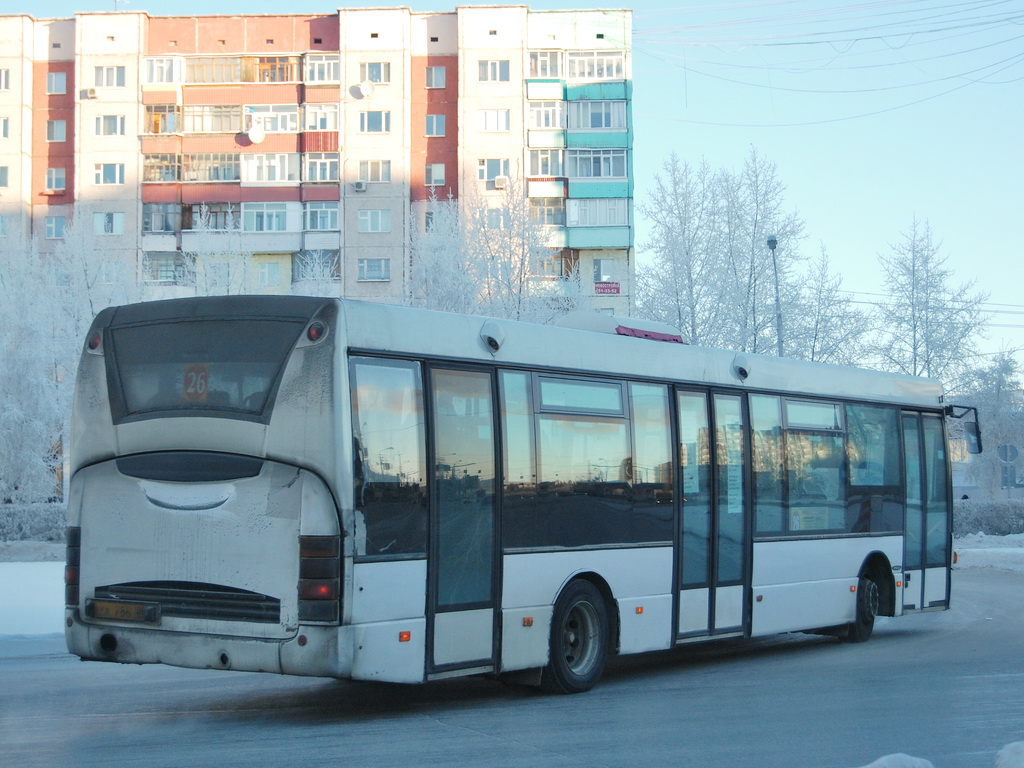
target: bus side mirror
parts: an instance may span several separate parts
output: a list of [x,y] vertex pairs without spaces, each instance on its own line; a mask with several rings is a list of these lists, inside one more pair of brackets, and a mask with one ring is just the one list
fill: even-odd
[[966,422],[963,424],[964,430],[964,437],[966,442],[966,446],[969,454],[979,454],[983,451],[982,444],[982,440],[979,423],[975,422]]

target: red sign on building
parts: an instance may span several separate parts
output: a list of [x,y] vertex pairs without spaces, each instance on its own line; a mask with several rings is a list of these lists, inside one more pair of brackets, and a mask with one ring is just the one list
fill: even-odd
[[616,282],[597,282],[595,285],[595,293],[599,295],[606,295],[611,294],[616,295],[620,294],[620,283]]

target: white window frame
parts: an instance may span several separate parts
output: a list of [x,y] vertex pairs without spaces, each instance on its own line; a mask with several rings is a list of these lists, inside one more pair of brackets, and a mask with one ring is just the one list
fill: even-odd
[[47,73],[46,93],[49,95],[63,95],[67,93],[67,73],[60,71],[52,71]]
[[425,186],[430,187],[441,186],[445,185],[445,163],[427,163],[425,166]]
[[427,114],[425,117],[425,137],[444,137],[446,128],[446,116],[443,114]]
[[[620,100],[581,100],[568,102],[568,126],[569,130],[590,131],[623,131],[627,129],[627,118],[626,101]],[[596,118],[601,125],[594,125]]]
[[46,169],[46,190],[57,192],[62,192],[66,190],[66,179],[67,175],[66,168],[62,167],[52,167]]
[[479,82],[510,82],[510,60],[478,60],[478,72]]
[[[95,119],[95,136],[124,136],[126,132],[126,119],[124,115],[98,115]],[[115,129],[112,131],[107,131],[108,124]]]
[[566,218],[567,226],[577,227],[629,226],[629,207],[627,198],[574,198],[567,200],[566,208]]
[[389,234],[392,230],[392,213],[390,209],[360,209],[358,212],[358,225],[357,232],[365,234]]
[[185,105],[181,111],[181,131],[187,133],[221,133],[225,132],[236,133],[243,129],[242,109],[237,105]]
[[561,51],[548,50],[550,51],[531,51],[529,55],[530,57],[530,64],[529,77],[534,78],[559,78],[561,71]]
[[565,101],[529,101],[528,128],[532,130],[560,130],[564,128],[565,116]]
[[126,66],[96,66],[94,69],[94,86],[97,88],[124,88],[126,85]]
[[571,51],[567,53],[566,76],[568,80],[621,80],[625,78],[625,51],[619,50],[604,50],[602,51]]
[[300,165],[300,157],[298,153],[257,153],[242,155],[241,182],[252,182],[276,184],[297,184],[301,182]]
[[306,54],[305,61],[305,82],[339,82],[341,78],[341,63],[339,54]]
[[359,162],[359,176],[358,180],[369,183],[390,183],[391,179],[391,160],[364,160]]
[[391,278],[390,271],[390,258],[359,258],[357,261],[357,282],[390,282]]
[[179,57],[146,57],[144,67],[146,84],[181,84],[184,79],[184,60]]
[[553,198],[529,198],[531,215],[536,223],[542,226],[566,226],[566,199],[561,197]]
[[391,78],[390,62],[376,61],[378,62],[362,62],[359,66],[359,78],[360,82],[369,82],[382,85],[390,84]]
[[117,235],[123,235],[125,232],[125,212],[97,212],[93,214],[93,234],[98,236]]
[[510,161],[508,159],[488,158],[481,158],[478,162],[478,180],[492,183],[497,176],[509,176],[509,165]]
[[125,181],[125,165],[122,163],[98,163],[94,165],[94,185],[103,186],[111,186],[124,185]]
[[[359,112],[360,124],[359,132],[367,134],[384,133],[390,133],[391,127],[391,112],[386,110],[371,110],[369,111]],[[375,126],[378,120],[380,127],[376,128]]]
[[304,231],[339,231],[339,201],[307,201],[304,206]]
[[510,131],[510,109],[482,109],[478,111],[478,130],[481,132],[506,132]]
[[5,165],[0,167],[0,188],[7,188],[9,185],[9,167]]
[[45,219],[45,237],[48,239],[59,239],[63,238],[66,224],[66,217],[62,216],[47,216]]
[[[567,178],[576,179],[618,179],[623,180],[628,178],[628,164],[627,149],[571,149],[566,151],[565,160],[565,170]],[[586,169],[586,173],[580,173],[581,169]]]
[[246,105],[243,111],[246,127],[250,128],[257,124],[267,133],[294,133],[299,131],[299,106],[294,104],[286,105]]
[[446,87],[446,66],[428,66],[426,69],[426,88],[431,89],[440,89]]
[[530,168],[529,175],[533,177],[563,177],[565,173],[563,151],[559,149],[534,149],[529,151]]
[[9,117],[0,117],[0,138],[5,139],[9,138]]
[[617,264],[617,260],[608,258],[593,258],[593,275],[594,283],[607,282],[614,282]]
[[306,103],[304,107],[304,115],[303,130],[308,131],[337,131],[339,127],[339,105],[335,103]]
[[319,182],[338,181],[340,162],[338,152],[311,152],[305,154],[305,180],[311,182]]
[[241,204],[242,231],[253,232],[287,232],[287,202],[252,202]]
[[5,91],[10,90],[10,70],[6,68],[0,70],[0,91]]
[[267,261],[258,263],[258,275],[257,279],[260,286],[275,286],[280,284],[280,264],[275,261]]
[[47,137],[47,142],[52,143],[59,143],[67,141],[67,120],[48,120],[46,125]]

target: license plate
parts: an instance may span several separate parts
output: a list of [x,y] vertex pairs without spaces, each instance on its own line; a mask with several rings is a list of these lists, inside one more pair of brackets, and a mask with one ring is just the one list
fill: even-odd
[[160,618],[160,608],[158,604],[128,601],[102,600],[91,599],[86,601],[86,614],[91,618],[108,620],[150,623],[157,623]]

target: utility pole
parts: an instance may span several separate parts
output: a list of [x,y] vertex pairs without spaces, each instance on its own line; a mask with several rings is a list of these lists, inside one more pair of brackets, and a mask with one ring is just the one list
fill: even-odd
[[781,309],[779,279],[777,260],[775,251],[778,244],[777,236],[771,234],[766,241],[771,254],[773,266],[775,302],[776,329],[777,339],[777,355],[781,358],[784,354],[782,316]]

